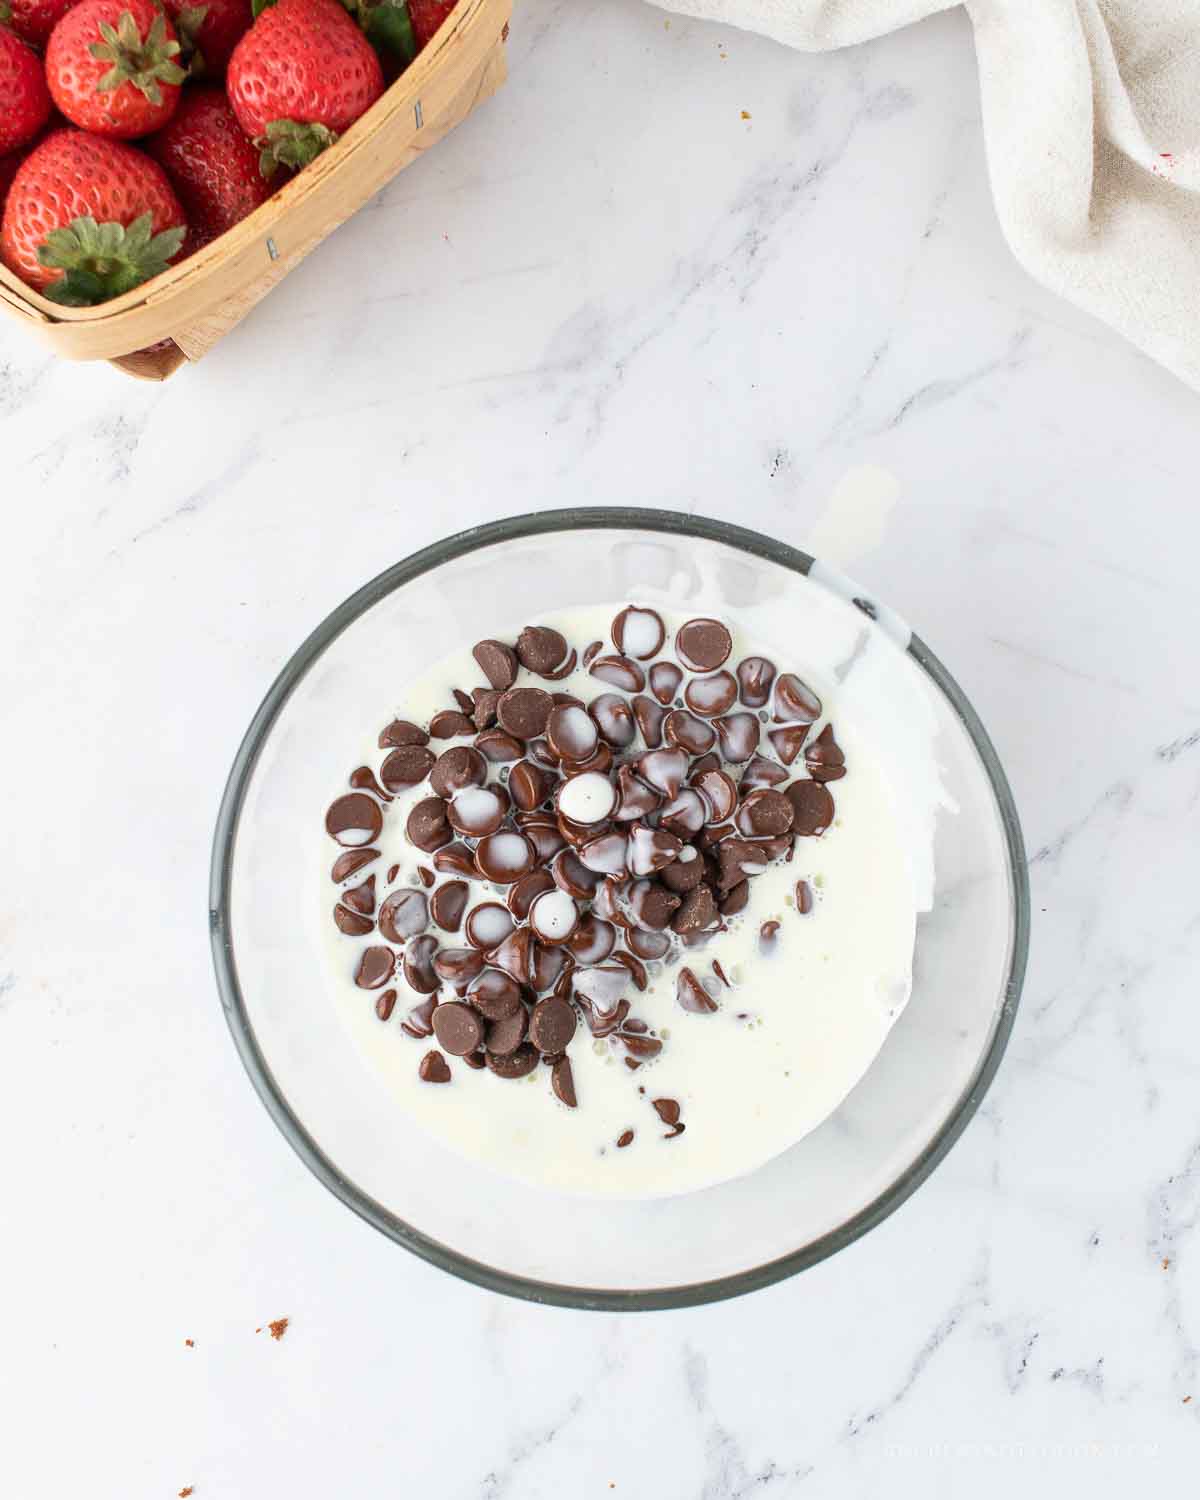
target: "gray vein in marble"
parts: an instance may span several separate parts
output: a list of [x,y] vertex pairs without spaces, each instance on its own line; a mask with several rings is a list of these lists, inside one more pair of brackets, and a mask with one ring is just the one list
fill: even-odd
[[1200,729],[1196,729],[1188,734],[1165,745],[1158,747],[1155,753],[1160,760],[1171,763],[1200,744]]
[[16,986],[16,976],[14,972],[10,971],[0,976],[0,1010],[6,1009],[9,1003],[9,998]]
[[558,1416],[534,1429],[526,1436],[510,1445],[505,1461],[502,1465],[489,1471],[483,1478],[479,1493],[483,1500],[499,1500],[508,1493],[529,1460],[555,1442],[583,1408],[583,1396],[576,1393],[569,1401]]
[[44,380],[57,362],[52,356],[40,361],[33,361],[19,365],[5,361],[0,364],[0,418],[16,414],[29,399],[35,395]]
[[226,464],[219,472],[192,491],[166,515],[134,534],[130,539],[135,544],[163,530],[177,521],[199,514],[216,498],[234,487],[258,460],[261,450],[259,437],[256,433],[245,440],[235,451]]
[[1019,371],[1027,364],[1031,332],[1029,326],[1022,326],[1013,333],[1004,352],[993,358],[982,362],[958,376],[941,378],[928,382],[907,397],[891,416],[870,435],[878,436],[893,431],[915,416],[922,415],[956,398],[994,374]]
[[861,1415],[852,1416],[847,1424],[846,1437],[853,1440],[882,1420],[905,1400],[916,1385],[931,1362],[973,1311],[989,1307],[989,1267],[986,1251],[979,1266],[970,1278],[947,1312],[930,1333],[914,1357],[904,1378],[895,1390]]
[[714,1412],[709,1393],[709,1376],[707,1360],[698,1350],[689,1346],[684,1349],[684,1379],[689,1399],[699,1419],[703,1433],[705,1467],[703,1482],[697,1500],[740,1500],[744,1497],[765,1492],[778,1484],[796,1485],[814,1472],[811,1464],[782,1467],[771,1461],[755,1471],[750,1468],[742,1444]]
[[1173,1376],[1176,1386],[1183,1394],[1191,1394],[1200,1380],[1200,1345],[1188,1326],[1178,1270],[1181,1248],[1190,1240],[1200,1222],[1200,1138],[1189,1147],[1180,1167],[1153,1191],[1148,1201],[1148,1250],[1163,1270],[1165,1285],[1163,1319],[1172,1337],[1175,1349]]

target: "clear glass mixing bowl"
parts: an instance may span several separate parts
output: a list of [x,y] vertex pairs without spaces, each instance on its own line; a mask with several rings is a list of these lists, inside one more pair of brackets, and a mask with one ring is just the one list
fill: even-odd
[[[668,512],[598,508],[525,516],[454,536],[395,565],[343,603],[303,643],[268,692],[236,756],[218,819],[211,872],[210,919],[217,981],[231,1032],[254,1086],[280,1129],[314,1174],[349,1207],[395,1241],[435,1264],[491,1289],[544,1302],[605,1310],[688,1306],[749,1291],[799,1271],[853,1241],[901,1204],[946,1153],[977,1107],[999,1064],[1014,1019],[1026,958],[1030,906],[1021,835],[1008,784],[979,720],[945,667],[889,611],[801,553],[747,530]],[[748,601],[772,600],[778,610],[848,612],[856,629],[894,652],[896,681],[932,720],[936,762],[955,811],[937,819],[934,905],[919,921],[912,997],[873,1065],[830,1120],[787,1152],[746,1177],[687,1196],[629,1203],[561,1197],[459,1158],[410,1124],[355,1046],[323,983],[313,895],[314,827],[346,768],[344,742],[331,728],[388,712],[406,677],[456,644],[485,637],[525,614],[633,598],[649,586],[669,590],[678,607],[741,616]]]

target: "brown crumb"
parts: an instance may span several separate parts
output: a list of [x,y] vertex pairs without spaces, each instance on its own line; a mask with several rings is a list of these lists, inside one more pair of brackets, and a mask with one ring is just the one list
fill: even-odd
[[1165,1272],[1171,1265],[1170,1257],[1164,1256],[1161,1262],[1161,1267]]
[[742,120],[747,121],[752,118],[750,112],[742,109],[740,116]]
[[1193,1398],[1190,1394],[1182,1398],[1182,1404],[1187,1404],[1191,1402]]
[[190,1338],[186,1338],[184,1341],[186,1347],[193,1348],[194,1346],[194,1340]]
[[189,1485],[182,1488],[178,1493],[180,1500],[187,1500],[187,1498],[193,1494],[194,1487]]
[[277,1341],[282,1339],[289,1325],[289,1318],[285,1317],[279,1319],[273,1320],[267,1325],[272,1339]]

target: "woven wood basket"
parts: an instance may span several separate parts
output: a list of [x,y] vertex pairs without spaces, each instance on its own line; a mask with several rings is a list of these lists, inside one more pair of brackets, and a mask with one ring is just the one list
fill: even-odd
[[165,380],[185,362],[198,360],[323,239],[358,210],[396,174],[444,136],[496,90],[505,79],[505,47],[512,0],[460,0],[453,14],[408,69],[343,137],[249,217],[191,257],[141,287],[94,308],[62,308],[38,294],[0,265],[0,305],[64,359],[107,360],[138,379]]

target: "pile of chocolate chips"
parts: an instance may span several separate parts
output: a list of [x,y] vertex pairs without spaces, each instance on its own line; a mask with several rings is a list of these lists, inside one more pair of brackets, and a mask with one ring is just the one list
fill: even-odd
[[[431,860],[417,869],[421,885],[394,888],[376,905],[375,875],[341,891],[333,918],[343,934],[384,938],[363,948],[355,974],[357,985],[375,992],[378,1017],[390,1019],[398,996],[391,984],[398,965],[408,988],[422,997],[400,1021],[408,1036],[438,1041],[418,1065],[421,1079],[440,1084],[453,1076],[445,1054],[514,1080],[547,1063],[555,1096],[572,1108],[577,1100],[568,1051],[581,1016],[593,1038],[613,1038],[634,1071],[660,1052],[664,1042],[633,1014],[628,992],[646,989],[646,962],[664,958],[675,940],[689,948],[704,945],[749,904],[750,882],[773,862],[791,858],[796,837],[821,835],[835,818],[829,783],[846,775],[845,759],[829,724],[809,739],[823,705],[798,677],[755,655],[726,670],[733,643],[726,627],[714,618],[689,619],[675,635],[674,660],[660,659],[667,631],[655,610],[629,605],[611,622],[612,654],[597,640],[582,652],[582,664],[604,689],[590,701],[517,681],[521,671],[553,684],[576,670],[580,658],[561,633],[545,626],[527,626],[514,644],[481,640],[472,652],[489,685],[454,693],[455,705],[435,714],[427,727],[396,719],[378,737],[385,756],[377,771],[361,766],[326,814],[326,830],[343,847],[331,875],[340,886],[379,857],[384,803],[429,779],[431,792],[410,807],[406,839]],[[709,988],[686,966],[677,977],[676,998],[683,1010],[706,1015],[718,1009]],[[811,910],[812,893],[802,880],[795,895],[799,912]],[[436,754],[429,741],[471,737]],[[503,905],[473,884],[506,888]],[[764,924],[761,941],[769,946],[778,922]],[[802,755],[807,775],[792,777]]]

